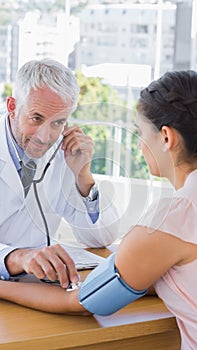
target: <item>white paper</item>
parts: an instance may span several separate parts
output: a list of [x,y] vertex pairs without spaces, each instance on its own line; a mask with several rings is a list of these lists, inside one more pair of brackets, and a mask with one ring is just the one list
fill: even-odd
[[84,249],[70,246],[62,245],[62,246],[71,257],[74,260],[77,270],[88,269],[94,268],[95,267],[105,260],[106,259],[95,254]]

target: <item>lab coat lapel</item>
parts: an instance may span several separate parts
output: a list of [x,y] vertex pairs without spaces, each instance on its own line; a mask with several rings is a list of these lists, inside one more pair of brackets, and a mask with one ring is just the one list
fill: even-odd
[[14,164],[9,152],[6,138],[5,125],[5,117],[1,117],[0,120],[0,182],[4,182],[4,184],[8,186],[12,191],[22,198],[24,197],[23,191],[23,187],[20,179]]
[[23,187],[20,179],[16,169],[13,162],[8,161],[6,162],[0,160],[0,180],[6,185],[16,194],[21,197],[23,197]]

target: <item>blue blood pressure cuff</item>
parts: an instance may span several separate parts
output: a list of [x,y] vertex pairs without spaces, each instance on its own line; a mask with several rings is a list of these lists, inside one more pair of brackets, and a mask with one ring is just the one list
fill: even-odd
[[114,253],[90,273],[82,284],[79,293],[79,301],[83,306],[87,310],[94,314],[105,316],[113,313],[130,303],[145,295],[147,293],[147,289],[139,291],[132,288],[121,278],[114,264],[115,257],[115,253]]

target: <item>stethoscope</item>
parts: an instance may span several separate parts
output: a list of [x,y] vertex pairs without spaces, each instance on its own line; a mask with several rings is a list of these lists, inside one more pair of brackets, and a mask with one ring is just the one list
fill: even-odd
[[57,147],[50,158],[45,167],[40,177],[40,178],[33,180],[32,182],[34,193],[35,198],[41,215],[44,225],[45,229],[46,239],[47,246],[50,246],[51,244],[49,228],[44,212],[40,201],[37,188],[37,184],[38,184],[43,181],[43,180],[48,169],[51,163],[62,144],[64,138],[62,138]]

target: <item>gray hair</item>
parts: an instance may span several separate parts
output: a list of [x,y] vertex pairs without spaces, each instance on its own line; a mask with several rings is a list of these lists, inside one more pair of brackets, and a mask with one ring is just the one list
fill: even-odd
[[76,79],[71,70],[63,65],[63,64],[55,60],[45,58],[41,60],[33,60],[26,63],[20,68],[17,74],[15,84],[13,91],[13,96],[16,100],[18,107],[28,98],[31,89],[37,89],[41,88],[46,85],[55,93],[62,98],[62,101],[72,103],[71,112],[75,110],[77,106],[79,91],[79,87]]

